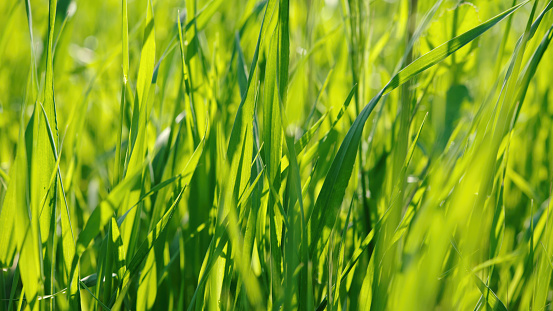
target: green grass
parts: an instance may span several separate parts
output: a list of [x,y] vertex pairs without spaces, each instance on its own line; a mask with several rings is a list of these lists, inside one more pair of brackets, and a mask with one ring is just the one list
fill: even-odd
[[474,1],[442,0],[186,1],[132,0],[112,1],[0,0],[0,287],[0,310],[440,310],[553,310],[553,215],[549,213],[553,184],[553,54],[549,48],[553,35],[553,0]]

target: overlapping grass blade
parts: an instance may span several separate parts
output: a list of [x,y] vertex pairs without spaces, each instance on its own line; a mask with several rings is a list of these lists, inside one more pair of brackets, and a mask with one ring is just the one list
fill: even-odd
[[318,256],[326,244],[329,236],[323,236],[323,228],[332,226],[351,175],[358,145],[363,131],[364,125],[370,114],[382,96],[396,88],[418,74],[438,63],[471,41],[478,37],[529,1],[525,1],[507,10],[493,18],[443,44],[417,59],[396,74],[386,85],[364,108],[355,120],[343,141],[328,173],[319,195],[310,220],[311,236],[311,256]]

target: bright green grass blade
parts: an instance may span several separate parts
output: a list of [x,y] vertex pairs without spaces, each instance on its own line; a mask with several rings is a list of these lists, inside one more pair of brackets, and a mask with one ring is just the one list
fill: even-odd
[[[277,74],[277,43],[278,38],[276,29],[272,29],[268,46],[265,57],[267,60],[265,68],[263,110],[263,134],[265,157],[266,157],[265,161],[267,164],[271,163],[270,158],[270,151],[273,146],[278,148],[280,140],[275,141],[273,136],[277,135],[281,132],[277,130],[280,125],[280,122],[275,122],[274,118],[279,117],[280,115],[275,96],[277,90],[276,86]],[[271,125],[276,128],[273,134],[269,130]],[[269,172],[273,170],[274,169],[270,169]]]
[[[40,238],[43,245],[45,246],[52,232],[50,229],[52,225],[55,214],[56,191],[51,191],[42,212],[39,203],[46,192],[50,175],[54,167],[55,159],[51,151],[50,141],[48,137],[47,125],[41,113],[40,102],[37,102],[35,106],[34,133],[31,170],[31,204],[34,215],[40,215]],[[51,0],[49,3],[48,45],[46,51],[46,72],[44,92],[42,97],[44,101],[44,108],[49,120],[52,120],[53,124],[48,124],[53,130],[55,138],[55,142],[57,146],[58,135],[56,109],[54,97],[53,47],[55,18],[57,1]],[[49,276],[50,268],[45,267],[47,276]]]
[[271,283],[273,299],[276,300],[280,297],[281,275],[281,257],[279,245],[276,234],[280,225],[275,215],[275,207],[277,204],[282,209],[278,193],[281,186],[281,167],[282,145],[282,131],[280,119],[280,106],[278,102],[278,94],[276,89],[277,69],[277,38],[275,31],[272,36],[268,51],[268,59],[265,71],[265,78],[264,91],[265,97],[263,103],[263,123],[264,159],[266,167],[266,175],[270,192],[267,203],[268,218],[271,235],[271,255],[270,264],[272,282]]
[[[33,131],[33,142],[31,164],[31,210],[33,215],[32,220],[37,220],[40,228],[39,235],[42,246],[41,270],[46,280],[43,287],[46,294],[54,291],[55,256],[56,240],[55,229],[57,193],[57,183],[53,184],[53,191],[48,187],[50,174],[55,167],[55,158],[52,152],[51,140],[48,133],[48,127],[53,128],[54,146],[58,146],[58,125],[54,91],[54,52],[53,48],[57,1],[49,0],[48,36],[46,54],[46,66],[44,92],[35,105],[35,115]],[[44,205],[40,205],[40,201],[44,194],[48,195]],[[48,119],[44,119],[40,106],[44,107]],[[49,301],[49,307],[53,308],[53,301]]]
[[418,74],[438,63],[465,45],[478,37],[529,1],[525,1],[507,10],[493,18],[443,44],[417,59],[396,74],[376,96],[368,103],[355,120],[343,141],[328,173],[318,197],[310,220],[311,238],[311,257],[319,256],[327,242],[328,236],[323,236],[323,228],[328,228],[332,226],[341,203],[352,172],[357,150],[366,120],[382,96],[406,82]]
[[[38,310],[38,296],[41,290],[42,282],[40,266],[40,255],[38,251],[38,228],[32,225],[29,216],[26,195],[27,175],[28,177],[25,143],[20,143],[17,148],[16,157],[11,169],[10,170],[10,179],[0,218],[0,223],[7,222],[15,222],[17,225],[13,227],[14,238],[20,255],[19,264],[19,269],[23,285],[23,290],[28,304],[32,310]],[[25,142],[24,135],[24,123],[22,114],[20,132],[19,136],[21,142]],[[3,230],[2,238],[5,238],[7,232]],[[8,218],[13,211],[12,219]],[[4,245],[5,241],[0,241]],[[7,253],[2,256],[10,255]]]
[[138,103],[141,110],[147,99],[152,79],[155,62],[155,50],[156,52],[155,38],[154,19],[152,2],[149,0],[147,1],[146,16],[146,24],[144,30],[143,42],[138,73],[136,91],[136,95],[138,98]]
[[[25,5],[30,42],[31,60],[24,105],[21,110],[19,129],[19,142],[16,149],[15,157],[9,172],[9,178],[2,176],[8,184],[0,213],[0,263],[3,268],[10,265],[14,249],[19,252],[19,262],[15,272],[8,309],[13,309],[13,299],[20,274],[22,283],[21,298],[25,295],[28,307],[33,310],[39,310],[38,297],[42,290],[42,282],[40,261],[38,223],[36,227],[31,223],[27,196],[27,189],[30,182],[30,174],[28,170],[30,165],[27,160],[27,146],[32,145],[27,142],[25,129],[25,107],[36,100],[38,86],[35,59],[34,42],[32,30],[32,18],[30,1],[26,0]],[[22,298],[17,310],[21,309]],[[32,133],[28,126],[27,130]],[[31,119],[30,124],[34,124]]]
[[34,42],[34,38],[32,30],[33,29],[32,16],[32,12],[31,7],[30,0],[26,0],[25,3],[27,22],[27,26],[28,26],[31,50],[31,58],[30,81],[29,85],[27,92],[28,96],[26,96],[26,102],[33,102],[36,100],[39,86],[38,81],[36,63],[36,54],[34,46],[32,43]]
[[[190,61],[191,57],[188,52],[190,50],[194,50],[193,48],[189,49],[184,40],[180,17],[179,13],[177,17],[178,35],[179,43],[181,59],[181,65],[184,83],[186,94],[189,100],[189,104],[186,108],[186,115],[187,119],[192,121],[187,125],[192,127],[193,136],[195,142],[199,139],[198,134],[198,129],[199,131],[194,104],[194,91],[192,88],[192,75],[189,73],[190,67],[189,59]],[[195,42],[199,42],[196,35],[192,40]]]
[[[243,229],[243,235],[244,239],[243,246],[243,252],[246,256],[251,257],[250,263],[251,267],[255,267],[259,263],[260,267],[264,261],[264,257],[258,255],[263,252],[259,250],[259,243],[255,243],[256,236],[259,242],[264,239],[262,236],[264,232],[258,225],[259,220],[267,212],[261,211],[264,185],[263,184],[264,166],[262,162],[261,151],[263,143],[260,144],[260,137],[257,113],[254,116],[254,151],[258,150],[252,161],[251,171],[250,186],[247,192],[242,195],[238,204],[238,210],[245,210],[247,213],[247,220]],[[252,268],[250,273],[257,276],[259,272]],[[249,201],[249,207],[242,208],[241,205],[247,205]]]
[[[26,272],[21,273],[23,278],[28,280],[23,282],[23,286],[28,290],[27,294],[32,302],[31,307],[36,308],[39,304],[35,305],[37,294],[41,294],[43,289],[41,282],[37,282],[36,277],[44,272],[46,279],[46,290],[52,290],[52,274],[54,258],[52,254],[53,242],[51,238],[54,231],[50,229],[55,220],[56,191],[49,192],[49,197],[46,207],[41,212],[40,200],[48,191],[48,180],[54,166],[55,160],[51,152],[51,148],[46,125],[39,108],[40,103],[37,99],[35,106],[35,116],[33,123],[33,134],[32,149],[28,152],[32,154],[31,161],[31,177],[30,181],[31,207],[33,221],[29,223],[24,207],[20,207],[20,215],[16,217],[23,231],[19,232],[21,256],[25,253],[32,258],[27,258],[31,275],[34,280],[29,280]],[[46,74],[44,91],[42,95],[47,114],[55,123],[55,135],[57,141],[57,125],[56,108],[54,98],[53,52],[54,28],[57,1],[49,1],[48,38],[46,52]],[[34,273],[35,265],[31,262],[38,259],[39,274]],[[44,248],[38,250],[38,255],[28,248],[40,247],[41,243]],[[35,235],[42,242],[36,244]],[[28,7],[28,17],[30,17],[30,11]],[[25,264],[21,270],[27,269]],[[22,205],[27,200],[21,200]],[[47,263],[43,265],[43,259]],[[34,62],[33,56],[30,61]],[[26,239],[27,235],[31,238]]]
[[[155,62],[155,50],[156,52],[153,8],[151,0],[148,0],[146,10],[146,24],[144,30],[144,34],[137,80],[136,94],[133,111],[133,116],[129,138],[130,142],[128,151],[130,154],[127,170],[132,172],[141,167],[144,162],[147,148],[146,131],[150,114],[151,103],[153,99],[154,92],[150,92],[152,84],[152,79]],[[141,204],[137,209],[133,209],[129,214],[129,220],[121,226],[121,231],[123,243],[127,248],[126,252],[129,256],[133,254],[137,241],[140,224],[140,217],[142,209]],[[139,198],[146,190],[143,184],[140,190],[129,194],[127,199],[129,204],[137,202]],[[143,174],[141,179],[145,179],[145,174]]]
[[[184,77],[184,80],[188,83],[187,71],[185,57],[186,54],[186,50],[183,39],[182,29],[180,17],[180,11],[177,15],[178,29],[179,42],[181,57],[182,72]],[[188,84],[185,85],[187,85],[188,88]]]
[[[153,306],[157,296],[157,264],[155,258],[155,252],[153,246],[147,254],[145,263],[144,267],[141,272],[138,283],[137,298],[136,302],[137,310],[151,310]],[[166,239],[166,234],[162,233],[160,235],[160,242]]]
[[114,170],[114,179],[113,184],[115,185],[119,183],[121,166],[121,155],[124,113],[126,109],[126,98],[128,78],[129,64],[129,53],[128,30],[127,5],[127,0],[122,0],[122,66],[123,70],[122,83],[123,83],[121,92],[120,109],[119,128],[117,134],[117,140],[115,161]]
[[145,148],[144,143],[145,137],[145,129],[149,113],[147,105],[155,62],[155,35],[153,9],[151,0],[147,0],[146,17],[146,24],[144,30],[144,34],[137,80],[136,93],[133,111],[133,116],[130,133],[129,134],[131,142],[128,147],[128,171],[132,171],[142,164],[144,158]]
[[[536,72],[539,64],[553,37],[553,26],[549,28],[549,29],[544,36],[538,47],[527,64],[524,70],[524,74],[522,78],[519,82],[518,90],[516,98],[518,105],[516,109],[514,123],[518,118],[519,114],[526,95],[529,88],[530,83]],[[551,1],[550,4],[553,4]]]
[[27,207],[23,200],[17,204],[18,200],[25,198],[25,183],[22,184],[23,188],[18,190],[16,184],[19,178],[20,179],[26,180],[26,166],[19,169],[16,165],[17,163],[17,153],[16,158],[9,173],[16,176],[16,180],[7,183],[6,195],[0,211],[0,228],[4,228],[0,232],[0,267],[3,268],[11,267],[16,248],[16,240],[15,231],[13,230],[16,208]]
[[548,204],[546,217],[547,221],[545,230],[540,242],[543,251],[538,253],[539,258],[537,263],[538,269],[535,273],[534,287],[535,295],[534,302],[535,300],[534,308],[547,308],[547,298],[549,286],[551,279],[553,267],[549,250],[553,248],[553,240],[552,235],[553,232],[551,224],[551,200]]
[[122,0],[122,56],[123,80],[126,86],[128,80],[129,64],[129,52],[128,29],[127,6],[127,0]]

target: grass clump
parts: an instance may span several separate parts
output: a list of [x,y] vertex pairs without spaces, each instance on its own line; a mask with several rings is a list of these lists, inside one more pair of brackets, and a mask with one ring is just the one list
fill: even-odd
[[550,74],[553,64],[549,46],[553,36],[553,1],[461,1],[447,0],[363,1],[359,0],[323,1],[163,1],[79,2],[71,0],[2,1],[0,27],[0,310],[231,310],[395,310],[460,309],[489,310],[550,310],[553,245],[550,206],[553,177],[553,95]]

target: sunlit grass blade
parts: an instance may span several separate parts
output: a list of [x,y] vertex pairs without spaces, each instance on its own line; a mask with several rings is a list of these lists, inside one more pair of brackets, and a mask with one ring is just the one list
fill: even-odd
[[[136,88],[136,92],[131,125],[127,155],[128,155],[128,162],[127,171],[133,172],[142,166],[145,159],[147,146],[146,143],[146,130],[151,108],[151,102],[153,98],[152,85],[152,79],[155,62],[155,55],[156,51],[153,8],[151,0],[148,0],[146,10],[146,21],[141,52]],[[128,257],[133,254],[137,242],[140,225],[140,217],[142,210],[140,203],[137,209],[133,209],[129,214],[129,220],[121,226],[121,235]],[[133,192],[128,194],[128,202],[132,204],[137,201],[141,194],[145,191],[145,187],[141,187],[140,191]],[[146,176],[142,174],[142,180]]]
[[319,195],[310,220],[311,236],[311,256],[318,256],[326,244],[328,236],[322,236],[324,227],[331,227],[334,221],[352,172],[358,145],[363,131],[364,125],[370,114],[382,96],[427,69],[438,63],[491,28],[503,19],[528,2],[528,0],[507,10],[493,18],[443,44],[417,59],[396,74],[386,85],[364,108],[355,120],[344,139],[328,173]]
[[[38,234],[37,227],[32,225],[28,211],[26,195],[27,183],[28,183],[27,160],[25,144],[18,144],[15,161],[10,171],[11,176],[3,206],[0,216],[0,222],[11,222],[17,224],[13,229],[13,236],[20,256],[18,265],[21,276],[23,287],[27,303],[32,310],[38,310],[38,297],[42,289],[40,261],[40,256],[38,247]],[[25,141],[24,136],[24,120],[22,114],[19,137],[21,141]],[[2,254],[4,260],[7,260],[10,253],[7,252]],[[6,237],[9,232],[3,230],[2,237]],[[4,239],[1,241],[4,247],[9,245]],[[3,260],[2,264],[6,264],[8,262]]]
[[120,107],[119,129],[117,133],[117,141],[115,158],[113,184],[115,185],[119,183],[121,167],[122,163],[121,162],[122,135],[123,129],[124,113],[126,109],[126,97],[128,80],[129,64],[129,53],[128,30],[127,5],[127,0],[122,0],[122,48],[122,65],[123,69],[122,84]]

